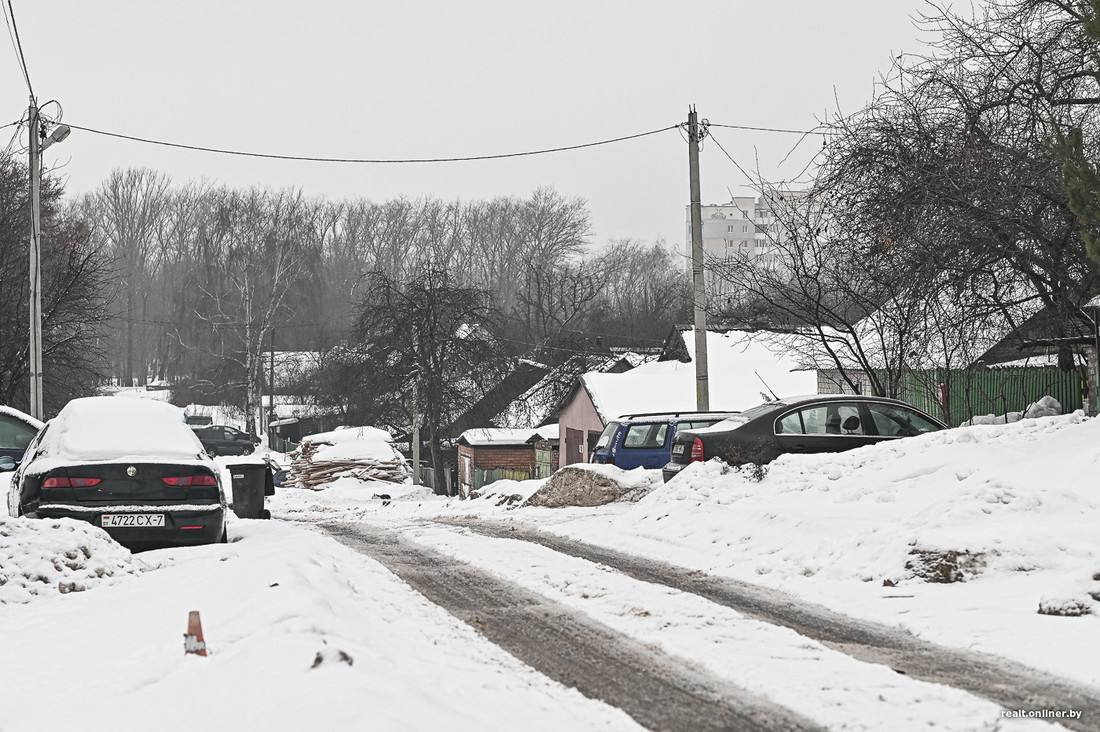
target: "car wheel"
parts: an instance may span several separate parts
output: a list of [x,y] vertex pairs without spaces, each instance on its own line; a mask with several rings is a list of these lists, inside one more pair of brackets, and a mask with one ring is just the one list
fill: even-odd
[[218,450],[216,446],[209,446],[206,451],[209,457],[215,457],[219,454]]
[[242,447],[242,455],[246,455],[251,454],[255,451],[255,446],[250,444]]

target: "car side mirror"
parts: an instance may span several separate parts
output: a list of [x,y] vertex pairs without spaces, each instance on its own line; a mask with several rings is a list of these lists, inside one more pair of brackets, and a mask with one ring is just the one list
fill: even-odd
[[17,464],[15,460],[9,456],[2,456],[0,459],[0,472],[6,472],[15,470]]

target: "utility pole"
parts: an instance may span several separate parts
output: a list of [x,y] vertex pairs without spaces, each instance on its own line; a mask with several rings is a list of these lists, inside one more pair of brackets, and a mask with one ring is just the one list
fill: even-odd
[[29,350],[28,358],[30,390],[30,413],[37,419],[44,421],[42,319],[41,288],[41,153],[48,147],[67,138],[71,131],[68,126],[57,124],[50,136],[45,138],[39,111],[33,94],[30,98],[28,115],[29,129],[29,165],[31,210],[29,232]]
[[41,309],[41,231],[40,208],[41,160],[39,111],[32,95],[29,108],[29,155],[31,208],[29,252],[29,356],[30,412],[33,417],[44,421],[43,386],[42,318]]
[[269,386],[269,406],[267,427],[265,431],[270,430],[270,426],[272,422],[276,421],[276,412],[274,382],[275,356],[275,333],[276,329],[272,325],[270,336]]
[[704,282],[704,273],[699,165],[699,142],[706,136],[708,123],[704,120],[702,130],[698,123],[696,110],[693,106],[689,111],[688,124],[688,136],[691,236],[695,346],[695,358],[697,390],[697,410],[709,411],[709,381],[707,355],[706,304]]

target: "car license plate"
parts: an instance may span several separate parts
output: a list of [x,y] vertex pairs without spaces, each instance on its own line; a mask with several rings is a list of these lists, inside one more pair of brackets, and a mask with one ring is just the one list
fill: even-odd
[[672,450],[672,454],[679,455],[683,453],[686,445],[680,444],[674,444]]
[[104,527],[162,527],[166,524],[164,514],[126,513],[119,514],[103,514],[101,524]]

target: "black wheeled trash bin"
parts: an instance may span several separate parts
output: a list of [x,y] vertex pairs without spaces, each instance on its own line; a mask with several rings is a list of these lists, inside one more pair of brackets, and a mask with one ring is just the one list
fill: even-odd
[[232,478],[232,501],[234,513],[240,518],[257,519],[270,519],[270,512],[264,508],[265,495],[273,495],[273,477],[270,467],[263,461],[232,463],[225,465]]

